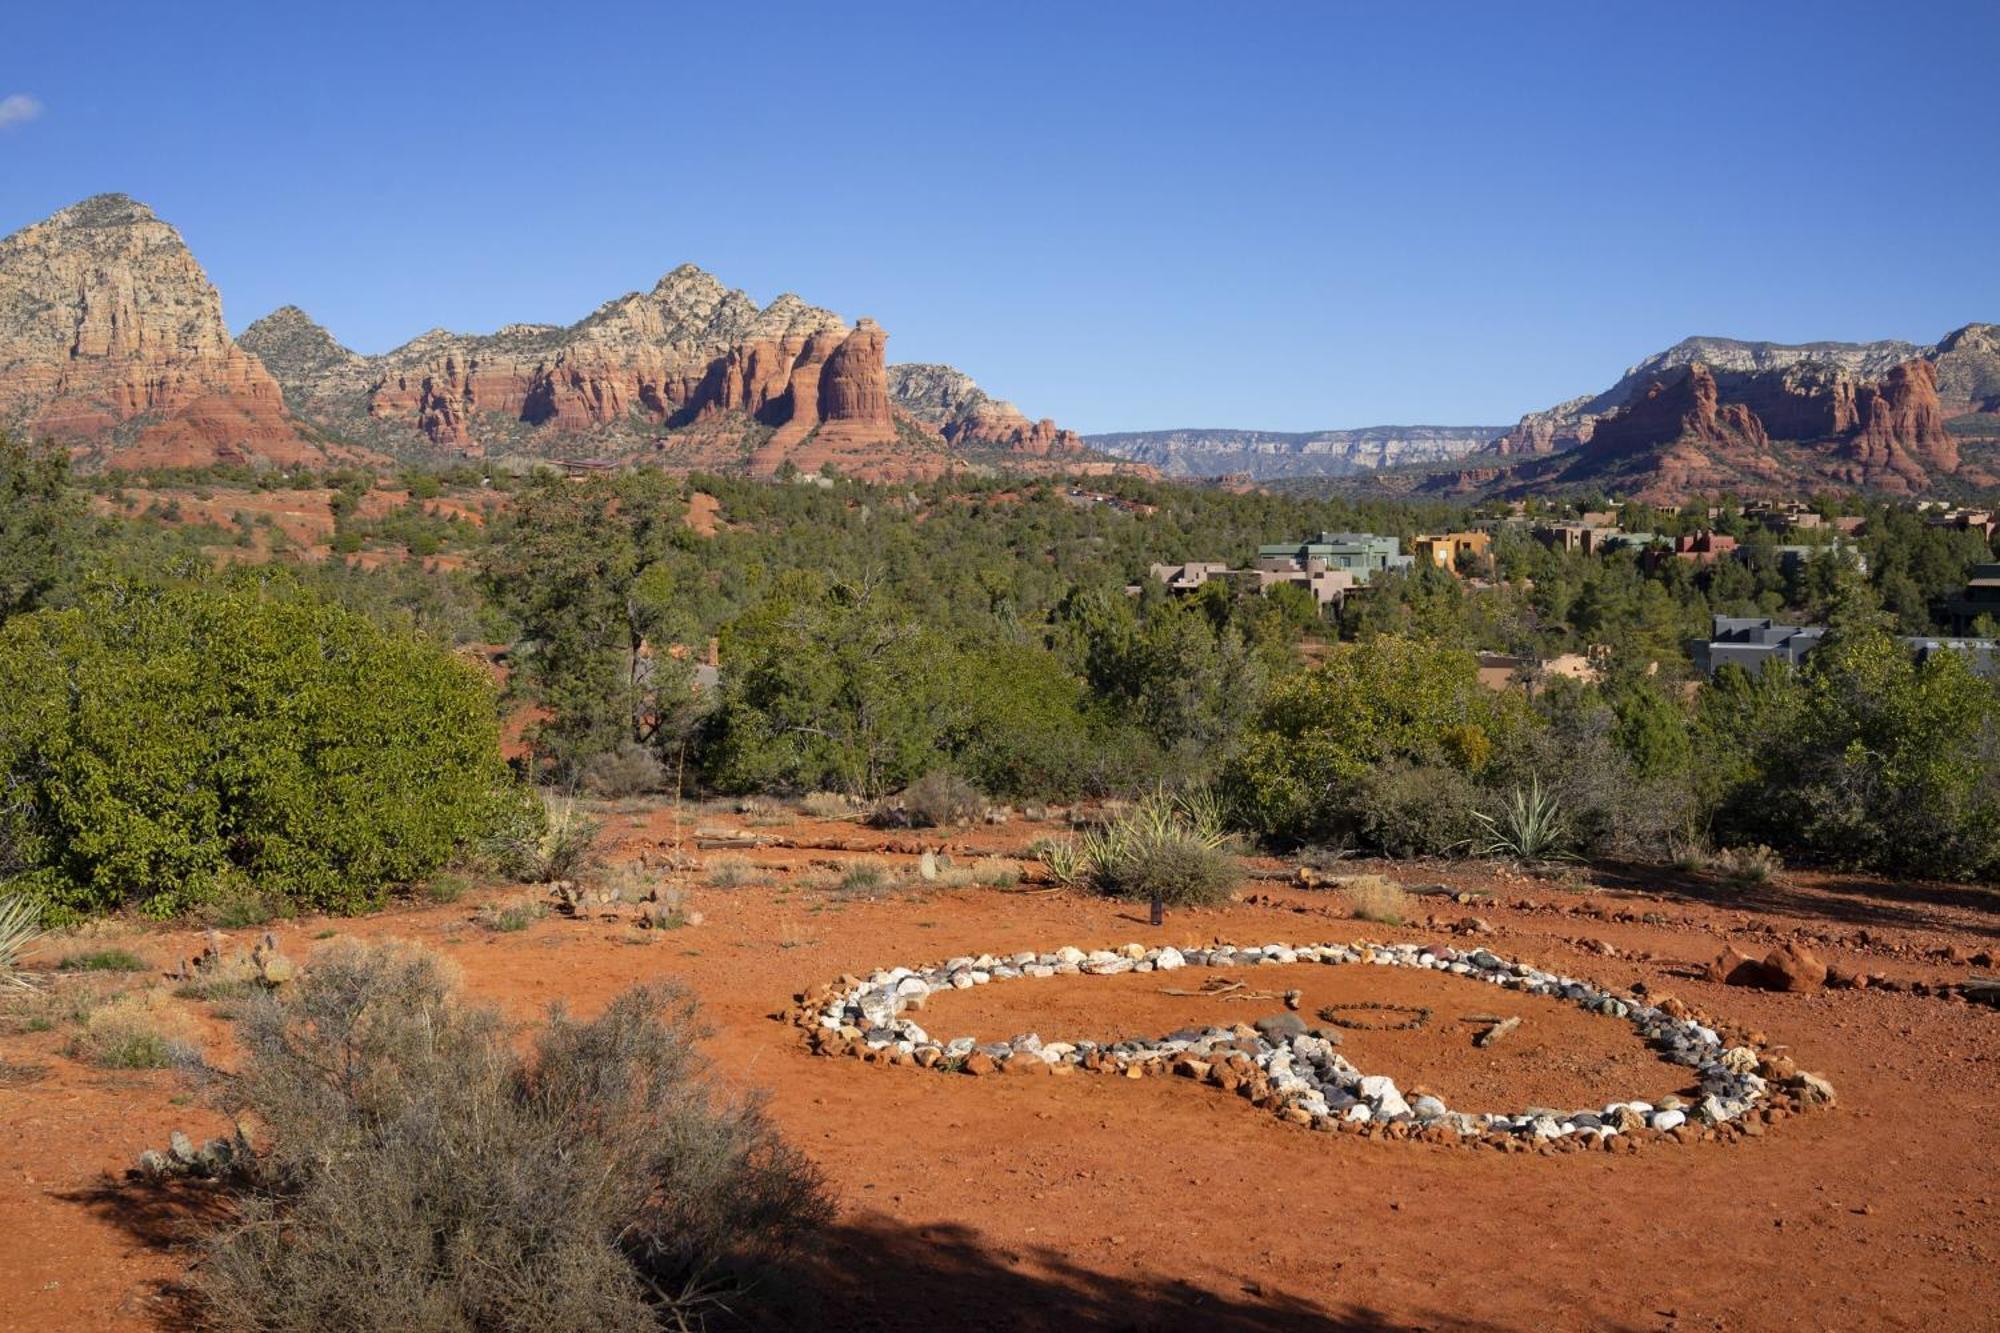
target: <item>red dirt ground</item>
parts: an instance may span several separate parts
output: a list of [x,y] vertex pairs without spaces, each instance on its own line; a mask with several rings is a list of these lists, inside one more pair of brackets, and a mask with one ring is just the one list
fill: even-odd
[[[468,988],[524,1021],[557,998],[588,1014],[630,982],[673,976],[693,988],[716,1030],[707,1050],[731,1081],[768,1090],[773,1118],[824,1170],[842,1212],[814,1275],[830,1327],[863,1330],[945,1327],[1675,1329],[1994,1326],[2000,1014],[1956,1001],[1869,990],[1770,995],[1700,981],[1697,966],[1729,939],[1754,952],[1796,936],[1838,965],[1910,979],[1960,980],[2000,933],[2000,896],[1979,890],[1804,874],[1741,890],[1659,872],[1573,872],[1568,883],[1503,876],[1477,865],[1358,867],[1498,896],[1468,907],[1420,897],[1410,929],[1349,921],[1339,894],[1246,882],[1247,903],[1172,914],[1156,932],[1128,904],[985,888],[846,898],[809,868],[851,853],[774,847],[750,857],[788,870],[766,885],[719,891],[690,876],[703,925],[655,935],[612,923],[549,918],[520,933],[494,934],[471,924],[476,907],[523,891],[482,888],[455,904],[277,928],[294,958],[330,935],[415,938],[459,961]],[[1185,1079],[967,1077],[814,1057],[775,1015],[797,992],[848,972],[969,952],[1118,944],[1430,938],[1472,912],[1491,924],[1495,951],[1622,987],[1637,981],[1762,1032],[1837,1086],[1841,1103],[1735,1144],[1651,1145],[1634,1154],[1503,1154],[1310,1133]],[[0,1330],[177,1327],[176,1292],[193,1257],[174,1229],[182,1215],[118,1179],[141,1149],[222,1128],[174,1074],[108,1074],[62,1054],[74,1027],[44,1000],[53,1028],[0,1027],[0,1060],[45,1071],[0,1091]],[[1434,1006],[1432,1025],[1415,1033],[1346,1033],[1356,1064],[1479,1106],[1546,1099],[1561,1107],[1670,1091],[1680,1082],[1613,1021],[1470,982],[1353,965],[1241,972],[1262,989],[1303,988],[1306,1009],[1362,997]],[[1134,1035],[1278,1006],[1159,995],[1163,985],[1199,986],[1208,968],[1167,975],[1020,981],[935,998],[922,1020],[936,1034]],[[718,828],[883,848],[876,858],[901,865],[924,835],[631,807],[609,819],[626,856]],[[195,932],[115,926],[52,946],[53,956],[116,943],[163,967],[197,947]],[[1018,823],[952,835],[955,855],[1022,851],[1043,829]],[[1472,1052],[1459,1015],[1521,1012],[1525,1024],[1492,1052]],[[211,1058],[228,1061],[226,1024],[210,1011],[200,1019]],[[54,979],[59,997],[119,981]]]

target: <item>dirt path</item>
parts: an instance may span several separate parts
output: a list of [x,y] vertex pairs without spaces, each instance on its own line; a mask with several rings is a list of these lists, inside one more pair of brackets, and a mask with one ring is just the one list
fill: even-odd
[[[1721,987],[1685,975],[1723,939],[1789,931],[1851,939],[1855,906],[1900,914],[1833,959],[1913,975],[1962,977],[1932,951],[1992,947],[1993,900],[1970,894],[1896,904],[1840,888],[1791,885],[1771,910],[1715,905],[1685,887],[1643,900],[1496,880],[1473,868],[1421,868],[1410,883],[1444,878],[1499,892],[1495,904],[1436,907],[1440,924],[1477,910],[1497,951],[1622,987],[1638,981],[1760,1030],[1838,1087],[1842,1104],[1735,1145],[1650,1146],[1637,1154],[1507,1155],[1308,1133],[1186,1080],[972,1078],[813,1057],[773,1014],[797,992],[846,972],[973,951],[1115,944],[1434,938],[1435,930],[1379,928],[1341,919],[1336,898],[1291,890],[1273,904],[1174,914],[1159,932],[1121,904],[970,890],[880,901],[848,900],[794,882],[695,894],[705,924],[663,935],[553,918],[511,935],[470,926],[473,907],[511,891],[482,891],[457,904],[346,922],[302,921],[280,928],[288,952],[307,957],[324,933],[419,939],[458,960],[469,988],[525,1020],[557,998],[587,1013],[631,981],[675,976],[695,990],[717,1030],[708,1050],[730,1078],[768,1090],[775,1119],[827,1174],[843,1213],[816,1281],[833,1328],[1072,1327],[1648,1329],[1992,1326],[2000,1013],[1939,999],[1859,990],[1783,996]],[[0,1094],[0,1330],[174,1326],[171,1291],[189,1259],[113,1180],[141,1149],[217,1126],[171,1074],[105,1074],[67,1059],[62,1026],[0,1037],[0,1059],[46,1070]],[[1391,968],[1263,968],[1254,980],[1302,986],[1307,1006],[1375,998],[1435,1008],[1428,1032],[1348,1034],[1357,1064],[1478,1101],[1596,1101],[1671,1090],[1677,1081],[1617,1024],[1564,1007]],[[1161,995],[1157,976],[1014,982],[938,999],[925,1019],[932,1032],[1138,1035],[1270,1006]],[[1456,1019],[1499,1004],[1527,1017],[1493,1052],[1473,1052]],[[191,934],[151,931],[119,940],[161,965],[194,948]],[[623,832],[648,837],[656,817],[637,816]],[[225,1052],[226,1029],[210,1015],[204,1031]]]

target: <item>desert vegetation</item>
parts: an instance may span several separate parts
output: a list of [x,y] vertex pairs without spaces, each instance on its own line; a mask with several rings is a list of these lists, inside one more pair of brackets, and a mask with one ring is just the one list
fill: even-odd
[[[919,828],[965,827],[1004,807],[1213,789],[1218,826],[1252,845],[1557,861],[1573,857],[1672,862],[1685,847],[1766,848],[1782,860],[1975,879],[2000,874],[2000,691],[1948,652],[1914,663],[1888,633],[1936,626],[1931,607],[1992,549],[1980,534],[1940,530],[1893,506],[1832,501],[1867,518],[1851,561],[1766,559],[1762,530],[1727,507],[1718,516],[1631,509],[1621,521],[1667,534],[1697,523],[1742,533],[1748,558],[1702,567],[1554,551],[1501,530],[1483,588],[1436,568],[1391,575],[1328,617],[1292,588],[1264,598],[1215,584],[1176,598],[1144,575],[1148,560],[1239,549],[1274,534],[1344,526],[1402,533],[1468,521],[1448,506],[1111,486],[1137,503],[1175,496],[1173,525],[1118,508],[1069,505],[1049,482],[784,486],[644,471],[580,481],[464,467],[402,475],[208,472],[77,479],[54,454],[13,444],[0,457],[6,625],[0,628],[0,875],[50,921],[125,907],[254,922],[298,907],[358,910],[466,864],[497,864],[530,883],[588,874],[591,821],[570,795],[607,800],[725,795]],[[234,572],[203,563],[204,534],[141,512],[84,503],[125,485],[326,495],[337,525],[478,492],[483,522],[437,530],[450,569],[421,559],[317,562],[278,552]],[[1829,640],[1802,668],[1693,686],[1681,642],[1713,612],[1779,611],[1831,620]],[[1473,648],[1544,652],[1599,647],[1603,676],[1499,691],[1479,681]],[[503,696],[446,644],[505,644]],[[498,764],[499,717],[533,708],[513,779]],[[1123,877],[1071,866],[1057,850],[1050,879],[1106,887]],[[681,519],[697,489],[726,521],[700,534]],[[53,660],[86,686],[92,707],[61,707]],[[1191,884],[1208,855],[1181,850]],[[696,679],[715,644],[720,679]]]
[[738,1318],[784,1293],[772,1280],[796,1245],[831,1215],[816,1173],[770,1129],[757,1105],[715,1089],[693,1044],[700,1030],[693,1000],[667,986],[628,989],[587,1023],[554,1009],[523,1052],[494,1012],[462,999],[440,959],[409,947],[325,949],[297,984],[247,1003],[239,1023],[245,1061],[223,1087],[228,1109],[260,1127],[228,1177],[237,1216],[217,1229],[199,1280],[210,1326],[226,1329],[694,1328],[723,1310]]

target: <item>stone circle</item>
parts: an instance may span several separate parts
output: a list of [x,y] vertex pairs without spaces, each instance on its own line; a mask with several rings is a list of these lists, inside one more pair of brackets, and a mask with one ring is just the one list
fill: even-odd
[[[1130,944],[1114,949],[964,955],[924,967],[893,967],[828,988],[794,1015],[822,1054],[851,1053],[942,1070],[1073,1068],[1125,1074],[1176,1073],[1240,1092],[1289,1121],[1321,1129],[1370,1131],[1386,1127],[1391,1136],[1465,1142],[1498,1139],[1611,1148],[1617,1142],[1740,1125],[1747,1134],[1789,1106],[1831,1103],[1830,1084],[1748,1044],[1727,1045],[1718,1032],[1672,1000],[1655,1003],[1500,957],[1486,949],[1361,942],[1350,944],[1215,946],[1186,950]],[[934,993],[1010,980],[1172,971],[1191,966],[1241,967],[1302,963],[1409,967],[1441,972],[1528,994],[1573,1002],[1585,1010],[1628,1022],[1665,1060],[1694,1070],[1703,1094],[1697,1102],[1624,1100],[1570,1111],[1536,1107],[1500,1112],[1455,1112],[1434,1096],[1406,1097],[1391,1078],[1358,1070],[1324,1037],[1295,1026],[1187,1028],[1159,1038],[1116,1042],[1046,1041],[1033,1032],[994,1044],[968,1037],[936,1039],[905,1013]]]

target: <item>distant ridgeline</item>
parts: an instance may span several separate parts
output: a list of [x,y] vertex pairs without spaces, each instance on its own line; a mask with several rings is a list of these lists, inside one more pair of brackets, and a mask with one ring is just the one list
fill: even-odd
[[1090,436],[1086,442],[1106,452],[1152,464],[1168,475],[1351,479],[1365,488],[1479,498],[1586,492],[1667,504],[1700,495],[1784,496],[1828,489],[1903,495],[1965,492],[2000,486],[2000,327],[1973,323],[1926,347],[1904,342],[1778,344],[1694,337],[1641,361],[1608,389],[1526,415],[1513,427],[1391,427],[1292,434],[1234,430],[1182,430]]

